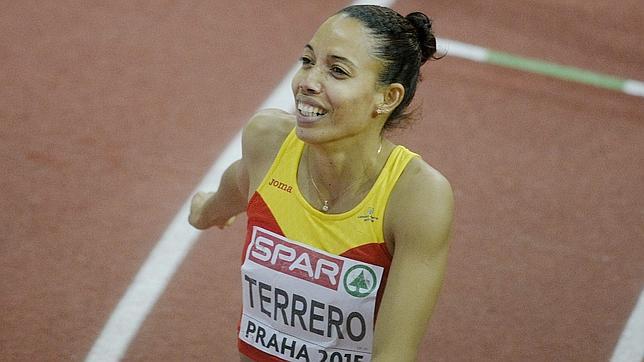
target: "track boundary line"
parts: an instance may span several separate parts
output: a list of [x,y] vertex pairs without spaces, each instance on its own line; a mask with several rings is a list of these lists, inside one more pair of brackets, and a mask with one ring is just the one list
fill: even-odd
[[642,289],[641,293],[630,317],[626,324],[624,329],[619,339],[612,356],[610,362],[639,362],[644,361],[644,289]]
[[[84,361],[118,361],[122,359],[130,343],[136,335],[142,324],[165,289],[168,283],[202,232],[193,228],[187,223],[190,206],[190,197],[183,205],[152,250],[123,296],[115,308]],[[241,145],[239,132],[234,138],[197,188],[200,191],[205,186],[218,188],[220,174],[236,159],[237,147]]]
[[539,59],[522,57],[508,53],[496,51],[481,47],[448,39],[440,38],[437,41],[437,47],[440,52],[447,55],[470,60],[543,75],[555,78],[622,92],[633,96],[644,97],[644,82],[631,79],[623,79],[615,76],[598,73],[579,68],[544,61]]
[[[140,327],[189,251],[202,233],[188,224],[191,196],[198,191],[206,189],[217,189],[222,175],[226,168],[241,156],[241,130],[233,138],[199,184],[184,203],[153,249],[112,313],[98,338],[84,361],[118,361],[123,358],[129,345],[137,333]],[[291,109],[293,104],[291,93],[290,80],[300,66],[293,67],[271,95],[262,105],[260,109],[274,107],[285,109]]]

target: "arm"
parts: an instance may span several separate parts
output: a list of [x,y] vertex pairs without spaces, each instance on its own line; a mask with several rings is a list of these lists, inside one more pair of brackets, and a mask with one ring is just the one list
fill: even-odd
[[404,361],[416,361],[418,347],[423,338],[433,309],[438,297],[446,264],[449,238],[453,214],[453,199],[451,187],[444,177],[420,160],[413,160],[402,175],[396,187],[392,193],[387,212],[385,229],[386,235],[394,240],[395,250],[386,288],[381,304],[375,329],[373,362]]
[[294,123],[293,117],[287,113],[279,110],[270,109],[260,111],[252,117],[242,131],[242,158],[227,168],[223,175],[217,192],[211,193],[199,192],[193,197],[189,219],[190,224],[199,229],[206,229],[213,226],[221,228],[228,226],[234,221],[234,217],[245,210],[250,196],[250,192],[255,190],[270,167],[284,139],[293,127]]
[[189,221],[191,225],[198,229],[206,229],[210,227],[215,226],[222,228],[231,224],[235,216],[244,211],[247,203],[248,187],[248,174],[243,159],[236,161],[226,169],[222,176],[219,188],[216,192],[209,193],[203,192],[198,192],[192,199]]

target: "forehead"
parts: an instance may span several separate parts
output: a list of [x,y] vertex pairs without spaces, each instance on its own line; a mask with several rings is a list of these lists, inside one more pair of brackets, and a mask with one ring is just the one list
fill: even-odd
[[337,55],[353,59],[361,63],[376,60],[372,56],[373,38],[368,32],[365,26],[358,20],[343,14],[338,14],[326,20],[318,29],[309,43],[317,54],[319,52],[330,53],[326,55]]

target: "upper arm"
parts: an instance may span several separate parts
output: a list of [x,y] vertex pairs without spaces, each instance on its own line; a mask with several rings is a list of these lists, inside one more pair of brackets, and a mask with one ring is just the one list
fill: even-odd
[[266,109],[258,112],[251,118],[242,131],[242,157],[239,163],[240,170],[238,171],[240,188],[246,191],[247,196],[250,197],[268,171],[284,140],[294,125],[293,116],[283,111],[275,109]]
[[388,236],[393,238],[395,247],[392,262],[384,295],[380,306],[374,338],[374,361],[385,360],[395,356],[397,361],[415,361],[418,345],[423,337],[441,286],[447,259],[448,244],[453,216],[453,197],[450,185],[443,176],[420,160],[414,160],[405,170],[392,194],[386,216],[386,231]]

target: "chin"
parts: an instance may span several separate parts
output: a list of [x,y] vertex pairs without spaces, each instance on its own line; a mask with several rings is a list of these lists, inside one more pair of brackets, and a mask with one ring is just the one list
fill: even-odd
[[312,143],[312,141],[316,138],[314,133],[315,133],[313,129],[306,127],[302,127],[298,122],[296,125],[296,136],[302,141],[306,143]]
[[314,128],[303,126],[296,124],[296,136],[302,141],[308,144],[318,144],[326,142],[330,139],[329,135],[323,130],[318,128]]

